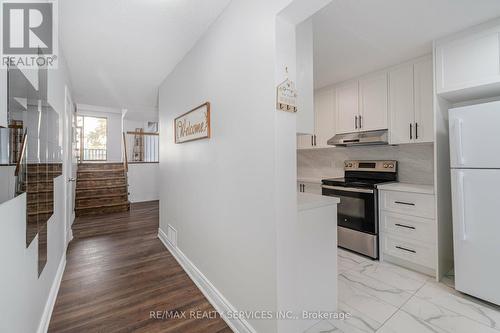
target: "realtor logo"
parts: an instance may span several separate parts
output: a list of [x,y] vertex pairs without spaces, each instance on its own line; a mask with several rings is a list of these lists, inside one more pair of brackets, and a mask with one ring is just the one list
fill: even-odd
[[54,68],[57,60],[57,17],[56,13],[57,5],[54,1],[40,0],[33,0],[29,2],[18,0],[7,0],[2,2],[2,35],[2,67],[9,66],[16,66],[20,68],[27,68],[49,67]]

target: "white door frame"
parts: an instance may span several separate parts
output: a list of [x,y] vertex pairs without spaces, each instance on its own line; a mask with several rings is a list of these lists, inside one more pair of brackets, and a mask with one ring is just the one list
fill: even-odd
[[73,239],[72,227],[75,217],[74,206],[75,208],[74,193],[75,182],[74,182],[76,170],[73,161],[74,158],[73,153],[73,139],[74,105],[69,88],[65,85],[65,110],[63,120],[64,120],[63,151],[64,168],[63,174],[65,182],[64,191],[65,202],[64,207],[65,235],[66,245]]

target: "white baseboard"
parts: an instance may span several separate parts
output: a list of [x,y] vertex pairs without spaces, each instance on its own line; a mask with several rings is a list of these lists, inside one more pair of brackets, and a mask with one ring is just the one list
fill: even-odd
[[63,275],[66,264],[66,251],[64,251],[57,270],[53,283],[51,287],[41,320],[38,328],[37,333],[45,333],[47,332],[51,317],[53,311],[57,296],[59,290]]
[[[222,294],[184,254],[178,247],[174,247],[169,241],[166,234],[159,228],[158,236],[167,249],[174,257],[191,279],[201,291],[206,298],[219,313],[236,312],[235,308]],[[222,315],[222,318],[235,333],[258,333],[245,319],[228,318]]]

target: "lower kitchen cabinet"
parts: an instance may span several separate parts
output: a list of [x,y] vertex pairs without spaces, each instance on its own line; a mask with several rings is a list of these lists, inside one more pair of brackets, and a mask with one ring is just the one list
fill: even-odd
[[415,270],[436,277],[438,251],[437,246],[437,224],[435,215],[435,197],[429,187],[416,186],[415,188],[407,187],[410,191],[392,190],[386,188],[392,185],[387,185],[380,190],[379,210],[381,243],[380,247],[382,260]]
[[304,193],[308,193],[322,195],[322,188],[320,183],[304,182],[298,181],[297,185],[298,191],[299,192]]

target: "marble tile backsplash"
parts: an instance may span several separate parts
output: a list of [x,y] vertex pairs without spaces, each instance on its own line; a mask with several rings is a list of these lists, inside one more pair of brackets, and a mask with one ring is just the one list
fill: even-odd
[[397,160],[399,168],[399,181],[425,185],[432,185],[434,182],[434,161],[433,144],[408,144],[410,145],[390,146],[337,147],[313,150],[299,150],[297,154],[298,166],[298,178],[316,178],[343,177],[344,173],[343,169],[345,160]]

